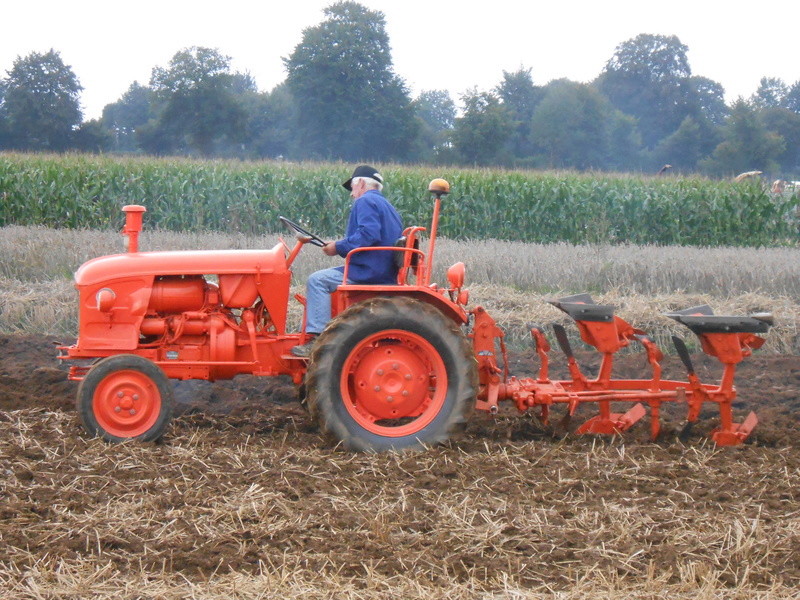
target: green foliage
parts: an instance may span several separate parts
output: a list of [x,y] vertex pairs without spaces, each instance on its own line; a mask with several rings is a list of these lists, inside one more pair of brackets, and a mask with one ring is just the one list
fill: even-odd
[[134,152],[138,150],[138,144],[136,138],[137,131],[155,117],[153,110],[153,92],[151,88],[142,85],[134,81],[122,97],[116,102],[106,105],[103,111],[102,124],[110,133],[112,137],[112,142],[109,148],[120,152]]
[[423,92],[414,100],[413,105],[419,124],[419,131],[415,146],[414,153],[418,159],[427,162],[435,162],[448,148],[450,144],[450,133],[454,126],[456,115],[456,109],[455,104],[447,91],[443,90],[429,90]]
[[148,138],[144,137],[140,142],[148,151],[159,154],[187,149],[203,156],[217,154],[216,150],[241,142],[245,133],[246,114],[239,98],[243,91],[256,91],[248,76],[230,73],[230,58],[221,54],[218,50],[201,47],[192,47],[180,51],[173,56],[168,68],[157,67],[153,70],[150,84],[157,102],[157,121],[154,126],[159,132],[158,136]]
[[758,88],[751,98],[751,103],[758,108],[778,108],[784,106],[789,89],[782,79],[773,77],[762,77]]
[[716,148],[710,158],[701,161],[701,168],[714,175],[727,175],[754,170],[769,172],[777,170],[777,161],[786,149],[784,138],[778,134],[767,130],[760,121],[755,106],[739,98],[733,105],[730,116],[723,129],[724,139]]
[[687,57],[688,48],[675,36],[642,34],[619,45],[596,83],[601,91],[617,109],[638,119],[644,142],[647,147],[653,147],[664,137],[676,129],[689,111],[689,99],[691,95],[691,72]]
[[79,101],[79,94],[82,88],[70,67],[64,64],[59,53],[52,50],[43,54],[34,52],[25,57],[17,57],[3,84],[3,97],[0,103],[0,120],[5,121],[5,146],[23,150],[42,150],[59,151],[69,148],[74,142],[73,131],[81,124],[81,113]]
[[493,165],[502,164],[503,158],[500,152],[514,129],[514,124],[511,114],[495,94],[471,90],[462,97],[464,105],[463,115],[455,120],[455,128],[453,132],[453,144],[461,159],[467,163],[478,165]]
[[[795,242],[797,226],[793,216],[798,205],[798,196],[772,196],[758,183],[719,182],[700,178],[646,178],[590,174],[513,172],[485,170],[412,168],[387,165],[380,167],[387,181],[386,192],[407,223],[428,226],[432,204],[425,187],[432,178],[444,176],[451,183],[452,193],[445,197],[439,232],[450,238],[470,239],[489,238],[531,242],[614,243],[699,245],[768,246]],[[121,206],[134,203],[147,206],[146,226],[179,231],[214,230],[255,234],[279,230],[279,214],[297,220],[325,237],[342,234],[351,200],[340,184],[350,174],[352,165],[330,164],[257,163],[97,157],[0,154],[0,226],[12,224],[59,227],[116,228],[122,224]]]
[[411,101],[404,82],[393,71],[390,46],[383,13],[369,10],[355,2],[342,0],[325,9],[326,21],[304,30],[302,41],[284,61],[288,74],[286,82],[297,105],[298,119],[296,124],[302,156],[320,158],[336,157],[347,160],[401,160],[407,158],[417,132],[417,123]]
[[[544,98],[535,109],[531,123],[531,138],[535,140],[534,148],[541,156],[540,163],[548,167],[566,167],[580,169],[600,168],[609,164],[609,155],[618,158],[635,153],[637,140],[632,122],[610,106],[607,100],[594,89],[586,85],[562,79],[548,83]],[[619,165],[630,169],[632,165]]]

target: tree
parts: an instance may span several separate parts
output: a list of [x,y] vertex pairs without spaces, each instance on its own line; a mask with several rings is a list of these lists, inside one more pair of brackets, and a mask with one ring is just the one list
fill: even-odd
[[79,95],[82,88],[70,67],[64,64],[59,53],[52,50],[43,54],[34,52],[23,58],[17,57],[3,85],[4,91],[0,117],[5,119],[7,143],[10,147],[27,150],[63,151],[72,144],[74,132],[80,124],[82,117],[79,101]]
[[687,116],[676,131],[660,141],[653,153],[654,165],[669,164],[677,170],[686,172],[694,170],[700,160],[708,155],[713,149],[708,150],[706,144],[707,137],[705,136],[701,127],[693,117]]
[[240,101],[242,88],[256,91],[252,79],[245,75],[230,72],[230,58],[221,54],[216,48],[192,47],[180,51],[174,55],[167,68],[157,67],[153,70],[150,83],[157,105],[157,122],[144,132],[142,143],[150,146],[149,150],[161,153],[165,150],[172,151],[193,151],[205,156],[229,152],[232,146],[241,144],[245,134],[246,113]]
[[287,88],[286,84],[282,83],[268,93],[250,93],[243,96],[244,105],[248,116],[247,127],[248,134],[246,144],[249,156],[275,158],[288,156],[293,151],[294,135],[296,119],[296,107],[293,99]]
[[9,143],[9,136],[7,118],[5,114],[4,107],[5,88],[6,86],[4,80],[0,79],[0,149],[8,147]]
[[464,105],[463,115],[455,120],[453,139],[454,149],[466,163],[481,165],[494,165],[509,162],[509,157],[501,155],[500,151],[507,142],[514,128],[514,122],[507,110],[501,103],[495,94],[488,92],[479,92],[474,89],[467,92],[462,98]]
[[785,107],[794,112],[800,114],[800,81],[796,81],[789,89],[784,99]]
[[118,101],[104,106],[101,123],[111,134],[113,139],[112,146],[115,150],[125,152],[132,152],[138,149],[136,137],[138,130],[156,116],[153,110],[153,90],[134,81],[128,89]]
[[413,105],[420,123],[417,141],[417,148],[414,153],[415,159],[423,161],[434,161],[451,146],[451,134],[455,123],[456,111],[455,104],[447,91],[443,90],[424,91],[414,100]]
[[700,162],[700,168],[714,175],[729,175],[746,171],[757,170],[774,173],[778,167],[777,161],[785,149],[785,142],[781,135],[768,131],[760,121],[756,109],[744,99],[740,98],[731,106],[731,112],[723,129],[723,140],[715,149],[711,157]]
[[530,125],[532,141],[544,165],[551,168],[567,168],[586,169],[630,166],[619,162],[615,153],[626,162],[632,160],[636,154],[638,139],[632,120],[615,110],[605,98],[593,87],[563,79],[551,82],[545,89],[544,97],[535,110]]
[[383,13],[369,10],[354,1],[341,1],[324,9],[326,19],[318,25],[304,30],[302,41],[284,61],[288,72],[287,85],[295,100],[298,111],[297,131],[303,156],[352,160],[386,160],[407,158],[416,135],[418,125],[405,83],[393,71],[391,52]]
[[713,126],[721,126],[730,111],[724,101],[724,89],[722,85],[708,78],[699,76],[693,76],[688,80],[687,93],[687,116],[692,116],[695,121],[699,123],[706,122]]
[[544,94],[542,89],[534,85],[531,74],[531,69],[521,68],[517,71],[512,73],[503,71],[503,79],[496,89],[497,94],[515,122],[515,129],[509,141],[509,149],[516,158],[523,158],[529,155],[532,149],[529,141],[530,125],[534,111]]
[[113,147],[113,136],[109,130],[103,125],[101,119],[94,119],[83,123],[74,133],[74,138],[73,147],[78,150],[84,152],[95,153],[104,151]]
[[758,88],[751,98],[751,103],[758,108],[776,108],[784,106],[785,99],[789,91],[789,89],[781,78],[769,77],[762,77]]
[[639,121],[639,129],[646,146],[653,147],[662,138],[676,130],[687,113],[687,97],[690,91],[689,80],[691,73],[687,57],[688,48],[675,36],[642,34],[619,45],[596,82],[601,92],[608,97],[613,105],[622,112],[636,117]]
[[780,166],[784,178],[800,179],[800,115],[786,108],[765,108],[760,111],[759,116],[760,121],[767,130],[783,138],[785,142],[785,149],[775,158]]

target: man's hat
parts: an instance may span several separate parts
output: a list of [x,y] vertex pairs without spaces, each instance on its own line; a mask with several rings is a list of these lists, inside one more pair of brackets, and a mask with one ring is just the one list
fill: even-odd
[[383,182],[383,178],[375,168],[367,165],[361,165],[356,167],[351,178],[346,181],[341,185],[349,191],[353,190],[351,184],[353,179],[359,177],[370,178],[382,184]]

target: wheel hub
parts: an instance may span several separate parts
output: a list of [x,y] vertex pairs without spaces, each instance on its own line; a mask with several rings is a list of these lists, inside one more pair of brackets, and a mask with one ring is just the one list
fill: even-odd
[[354,377],[356,402],[377,418],[388,419],[419,415],[429,395],[430,372],[424,361],[408,346],[400,345],[387,345],[378,347],[361,359],[356,366],[353,373]]
[[136,371],[118,371],[107,376],[98,386],[93,399],[95,416],[100,426],[113,435],[120,437],[134,437],[143,433],[151,427],[157,418],[161,402],[160,394],[149,378]]

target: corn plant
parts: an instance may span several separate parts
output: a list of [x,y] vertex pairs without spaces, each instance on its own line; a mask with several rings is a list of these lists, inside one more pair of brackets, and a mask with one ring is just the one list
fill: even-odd
[[[700,178],[658,178],[629,175],[510,171],[382,165],[387,193],[408,224],[427,224],[432,203],[424,188],[429,179],[444,177],[452,184],[452,193],[444,199],[440,234],[455,239],[496,239],[531,242],[607,243],[758,246],[793,245],[797,232],[798,195],[774,196],[757,182],[738,183]],[[280,214],[305,224],[323,236],[337,236],[344,228],[350,203],[349,194],[339,185],[350,173],[353,166],[337,163],[236,162],[101,156],[0,154],[0,225],[38,225],[73,228],[117,228],[122,220],[120,208],[127,204],[143,204],[148,208],[147,225],[174,231],[204,230],[231,231],[253,234],[277,230]]]

